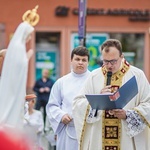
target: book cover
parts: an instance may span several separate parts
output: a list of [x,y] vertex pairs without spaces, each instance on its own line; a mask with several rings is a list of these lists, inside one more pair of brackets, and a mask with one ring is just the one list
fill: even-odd
[[98,94],[87,94],[85,95],[87,99],[89,102],[89,103],[93,109],[104,110],[118,109],[122,109],[130,100],[132,100],[133,97],[137,95],[138,91],[137,82],[135,76],[134,76],[130,79],[121,87],[114,93]]

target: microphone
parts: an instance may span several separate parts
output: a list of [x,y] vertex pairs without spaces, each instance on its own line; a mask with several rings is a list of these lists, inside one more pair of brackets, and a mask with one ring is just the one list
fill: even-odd
[[[106,85],[111,85],[111,81],[112,73],[113,72],[109,71],[107,73],[107,80]],[[97,116],[98,110],[97,108],[94,115],[95,118]]]
[[106,85],[111,85],[111,81],[112,73],[113,72],[109,71],[107,73],[107,80]]

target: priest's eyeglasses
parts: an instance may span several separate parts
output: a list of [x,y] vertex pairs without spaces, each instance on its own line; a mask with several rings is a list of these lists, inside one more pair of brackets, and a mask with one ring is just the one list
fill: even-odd
[[106,65],[108,65],[110,62],[111,65],[115,65],[119,59],[120,58],[116,59],[108,60],[103,60],[103,64]]

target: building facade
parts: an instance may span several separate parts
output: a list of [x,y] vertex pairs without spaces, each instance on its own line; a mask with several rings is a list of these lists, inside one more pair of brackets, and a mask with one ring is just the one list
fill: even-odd
[[[27,88],[30,91],[36,79],[41,76],[41,70],[44,68],[48,68],[51,73],[51,77],[55,80],[60,77],[66,74],[70,71],[70,53],[72,49],[80,44],[78,39],[79,1],[77,0],[32,0],[28,1],[24,0],[14,0],[12,1],[8,0],[0,1],[0,48],[7,48],[10,40],[16,28],[22,20],[22,16],[25,11],[33,9],[37,5],[39,6],[38,11],[39,16],[40,14],[40,19],[39,23],[35,27],[35,31],[32,37],[32,40],[28,46],[26,47],[35,49],[35,54],[29,62],[29,66]],[[123,46],[123,52],[126,59],[132,64],[142,69],[145,73],[150,82],[150,79],[150,7],[150,0],[143,0],[129,0],[131,1],[125,0],[122,1],[118,0],[87,0],[86,5],[87,10],[86,14],[85,43],[86,47],[89,49],[91,57],[90,62],[89,69],[92,70],[100,66],[101,64],[101,60],[100,47],[103,42],[104,41],[109,38],[117,38],[122,42]]]

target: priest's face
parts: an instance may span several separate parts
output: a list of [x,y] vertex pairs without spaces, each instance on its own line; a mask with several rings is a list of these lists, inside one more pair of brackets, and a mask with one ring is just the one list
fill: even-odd
[[74,54],[74,55],[71,61],[71,65],[74,73],[75,72],[77,74],[81,74],[85,72],[86,72],[88,65],[88,56],[82,56]]
[[109,49],[107,51],[103,50],[102,52],[103,62],[103,66],[104,64],[107,70],[113,72],[111,73],[116,73],[120,68],[123,57],[123,55],[120,55],[119,50],[115,47],[109,47]]

